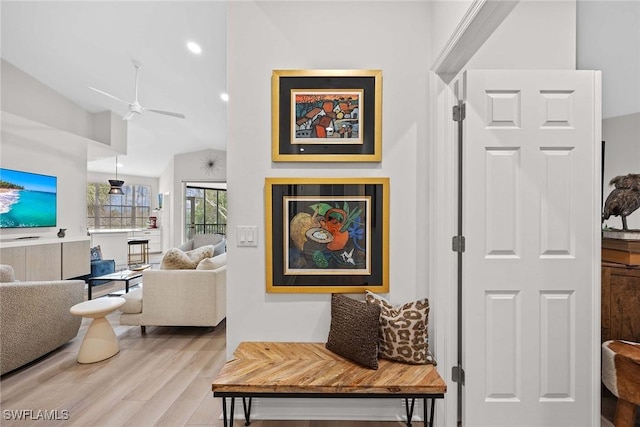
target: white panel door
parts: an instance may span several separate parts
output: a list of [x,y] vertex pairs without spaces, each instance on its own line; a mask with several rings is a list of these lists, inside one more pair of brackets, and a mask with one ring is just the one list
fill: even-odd
[[466,239],[463,267],[463,366],[466,376],[463,400],[465,426],[581,427],[599,425],[597,406],[599,391],[599,342],[598,327],[600,292],[599,262],[600,192],[600,73],[590,71],[473,71],[465,72],[466,116],[464,123],[463,233]]

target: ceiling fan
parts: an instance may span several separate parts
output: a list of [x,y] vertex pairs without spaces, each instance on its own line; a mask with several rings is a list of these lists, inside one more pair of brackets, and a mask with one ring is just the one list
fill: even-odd
[[135,96],[133,102],[126,101],[118,97],[93,87],[89,86],[89,88],[108,97],[124,103],[129,106],[129,110],[122,119],[128,121],[136,114],[140,115],[144,111],[148,111],[156,113],[184,119],[186,118],[184,114],[162,110],[144,107],[138,102],[138,74],[140,67],[140,65],[134,62],[133,64],[135,68]]

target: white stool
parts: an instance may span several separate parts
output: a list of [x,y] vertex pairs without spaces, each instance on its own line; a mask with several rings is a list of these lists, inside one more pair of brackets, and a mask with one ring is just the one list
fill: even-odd
[[120,349],[118,340],[111,325],[105,316],[114,311],[126,303],[126,299],[119,297],[105,297],[86,301],[76,304],[70,308],[70,312],[75,315],[91,318],[93,319],[85,335],[78,354],[77,361],[80,363],[95,363],[109,358],[118,353]]

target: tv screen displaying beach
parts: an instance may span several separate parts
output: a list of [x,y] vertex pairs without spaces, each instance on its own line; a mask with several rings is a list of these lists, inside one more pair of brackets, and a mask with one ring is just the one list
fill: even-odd
[[0,168],[0,228],[56,227],[57,189],[57,177]]

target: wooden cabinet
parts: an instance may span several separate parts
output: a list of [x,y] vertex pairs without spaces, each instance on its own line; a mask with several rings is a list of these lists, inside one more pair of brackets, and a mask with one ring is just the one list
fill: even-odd
[[61,243],[52,244],[48,244],[30,245],[25,247],[26,276],[25,280],[29,281],[50,280],[61,280],[62,258]]
[[640,342],[640,267],[623,265],[603,262],[602,267],[602,291],[601,326],[602,342],[613,339],[619,339]]
[[68,242],[62,242],[62,279],[68,279],[90,274],[91,270],[90,265],[90,244],[89,240],[82,240],[84,241]]
[[88,238],[64,241],[50,239],[26,244],[5,244],[0,250],[0,263],[12,265],[17,280],[26,281],[59,280],[90,274],[90,261],[89,242]]

